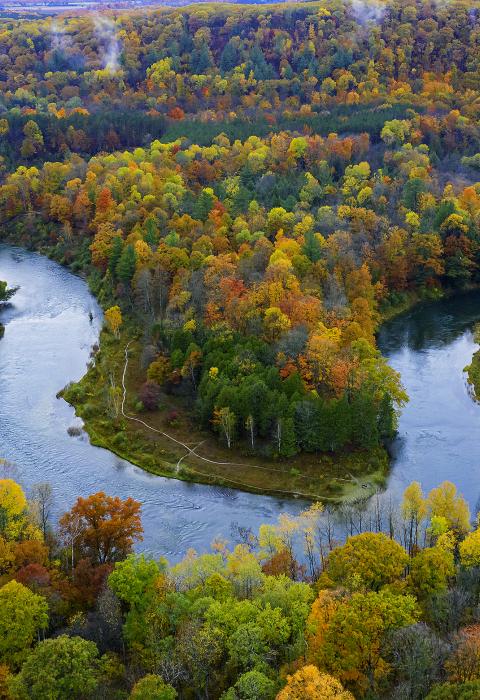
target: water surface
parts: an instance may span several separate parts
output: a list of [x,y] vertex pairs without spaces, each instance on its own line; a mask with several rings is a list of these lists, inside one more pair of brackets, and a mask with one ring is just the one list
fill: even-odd
[[[84,373],[92,345],[97,341],[102,321],[102,313],[85,282],[57,264],[42,256],[15,248],[0,245],[0,279],[8,281],[9,286],[21,285],[10,306],[2,312],[2,322],[6,328],[4,337],[0,342],[0,457],[7,458],[19,466],[21,482],[27,487],[38,481],[49,481],[54,488],[57,511],[62,512],[71,506],[79,495],[85,496],[101,490],[124,498],[130,496],[142,502],[142,521],[145,529],[143,549],[166,556],[172,561],[179,560],[190,547],[205,551],[216,536],[230,538],[232,521],[256,529],[262,522],[274,522],[281,511],[299,512],[305,503],[250,494],[219,487],[193,484],[151,475],[106,450],[90,445],[87,436],[72,438],[66,433],[69,426],[81,424],[72,407],[55,395],[70,381],[78,380]],[[94,322],[88,321],[90,311]]]
[[[84,281],[43,256],[0,245],[0,278],[21,288],[1,317],[7,331],[0,343],[0,456],[16,462],[25,488],[38,481],[49,481],[54,488],[58,513],[70,507],[78,496],[102,490],[111,495],[131,496],[141,501],[145,534],[143,549],[177,560],[191,547],[204,552],[215,537],[230,538],[231,522],[257,529],[262,522],[274,522],[281,511],[297,513],[306,505],[300,501],[261,496],[213,486],[197,485],[150,475],[105,450],[92,446],[85,435],[71,438],[67,433],[67,427],[80,424],[71,407],[55,395],[68,382],[83,376],[92,345],[97,341],[103,315]],[[480,292],[449,300],[423,305],[383,326],[378,341],[392,366],[400,371],[411,401],[403,411],[387,493],[397,497],[411,480],[419,480],[427,491],[445,478],[455,482],[474,507],[480,494],[480,406],[470,399],[462,370],[476,349],[470,329],[480,317]]]
[[413,480],[419,480],[427,491],[444,480],[452,480],[474,508],[480,495],[480,405],[472,400],[463,370],[478,347],[473,341],[472,328],[480,318],[480,292],[473,292],[442,301],[422,304],[384,325],[379,334],[379,346],[393,367],[400,372],[410,400],[402,413],[399,428],[399,436],[394,447],[394,459],[388,487],[389,492],[397,494]]

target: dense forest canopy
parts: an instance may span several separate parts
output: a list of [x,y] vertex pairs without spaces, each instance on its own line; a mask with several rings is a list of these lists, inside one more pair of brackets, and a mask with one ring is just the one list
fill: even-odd
[[[381,116],[374,111],[396,108],[399,114],[410,105],[446,112],[452,105],[474,120],[478,113],[478,19],[476,6],[458,3],[408,2],[369,5],[362,2],[314,3],[257,7],[208,5],[97,17],[93,15],[30,21],[0,20],[0,73],[1,103],[11,137],[2,140],[2,152],[11,160],[18,160],[16,140],[23,141],[23,159],[61,152],[89,153],[129,145],[140,146],[159,135],[170,121],[194,118],[210,126],[216,120],[232,132],[235,125],[242,135],[250,135],[238,122],[246,118],[264,133],[285,123],[312,124],[316,130],[325,126],[334,131],[352,128],[380,133]],[[202,129],[190,126],[194,139],[202,136]],[[28,122],[35,122],[41,134],[32,125],[28,134],[22,133]],[[328,115],[339,108],[339,119],[328,119]]]
[[387,700],[473,700],[480,695],[480,627],[478,622],[480,547],[480,529],[471,529],[469,508],[452,483],[445,482],[425,496],[416,481],[408,486],[399,505],[380,499],[349,504],[336,512],[316,502],[295,518],[283,513],[276,523],[261,526],[258,532],[236,525],[230,542],[216,541],[209,552],[201,555],[192,550],[176,566],[131,550],[143,538],[139,503],[130,498],[124,501],[99,493],[80,499],[54,524],[52,489],[44,482],[34,486],[28,500],[19,484],[9,477],[0,480],[0,696],[6,700],[181,700]]
[[137,385],[137,409],[156,409],[162,392],[186,397],[200,425],[215,430],[229,449],[236,440],[252,453],[290,457],[298,453],[375,448],[395,435],[397,411],[406,400],[399,378],[376,352],[374,333],[382,316],[408,299],[478,283],[480,185],[476,181],[480,147],[478,76],[480,16],[462,4],[400,3],[366,5],[334,2],[260,7],[198,7],[121,15],[2,23],[0,71],[4,116],[1,121],[4,176],[0,191],[0,217],[17,241],[48,247],[58,259],[90,272],[93,286],[111,312],[106,321],[117,338],[124,315],[142,336],[141,366],[145,383]]
[[[202,478],[224,484],[212,466],[242,479],[249,459],[268,485],[286,493],[317,486],[326,456],[335,466],[347,455],[362,455],[366,466],[396,434],[398,412],[408,399],[398,376],[377,350],[375,334],[381,320],[417,301],[477,286],[480,281],[480,11],[475,4],[404,0],[381,3],[335,1],[261,6],[209,5],[40,19],[0,19],[0,222],[2,239],[44,252],[86,276],[105,310],[105,328],[84,380],[64,392],[99,443],[126,456],[141,445],[139,462],[148,468],[164,449],[160,436],[187,449],[161,472],[184,478],[188,460],[202,459]],[[231,542],[216,541],[207,555],[191,551],[177,566],[133,552],[142,540],[141,504],[100,493],[79,500],[53,524],[53,488],[40,482],[26,495],[9,464],[0,463],[0,699],[317,700],[466,700],[480,697],[480,531],[463,498],[448,481],[424,496],[419,483],[410,484],[398,506],[378,495],[333,508],[315,502],[297,517],[285,515],[255,533],[240,523],[232,528]],[[0,281],[0,305],[12,293]],[[194,451],[205,444],[213,460]]]

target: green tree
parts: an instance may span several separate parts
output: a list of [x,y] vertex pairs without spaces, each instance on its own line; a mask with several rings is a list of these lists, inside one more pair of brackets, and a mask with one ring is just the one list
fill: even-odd
[[211,188],[204,188],[201,192],[196,201],[194,208],[194,218],[205,222],[213,206],[215,199],[213,191]]
[[212,60],[211,53],[208,47],[207,43],[203,42],[200,46],[192,51],[191,56],[191,72],[200,74],[204,73],[210,69],[212,65]]
[[56,700],[77,699],[82,700],[92,697],[98,685],[98,649],[93,642],[77,637],[62,635],[56,638],[45,640],[37,645],[24,664],[19,674],[14,677],[11,682],[11,691],[14,697],[36,700]]
[[37,595],[21,584],[13,580],[0,588],[0,660],[10,665],[14,668],[20,664],[29,653],[29,649],[40,631],[46,628],[48,621],[48,604],[44,597]]
[[306,255],[309,260],[314,263],[319,261],[322,256],[322,246],[316,234],[311,231],[307,231],[304,238],[304,244],[302,248],[302,252]]
[[9,289],[8,290],[6,282],[0,280],[0,304],[9,301],[19,288],[15,288]]
[[276,423],[275,436],[277,444],[278,453],[284,457],[291,457],[295,455],[298,450],[297,446],[293,412],[292,409],[288,409],[284,414],[276,419]]
[[456,684],[448,683],[436,686],[429,693],[425,700],[477,700],[480,696],[480,681],[471,681],[466,683]]
[[165,683],[163,679],[159,676],[154,674],[148,674],[139,680],[134,686],[130,695],[130,700],[175,700],[177,697],[177,691],[169,684]]
[[263,673],[257,670],[252,670],[240,676],[234,686],[227,691],[221,696],[221,700],[273,700],[276,695],[276,684]]
[[116,274],[117,266],[121,257],[123,249],[123,239],[118,235],[113,238],[110,254],[109,257],[108,268],[112,276],[115,277],[117,273]]
[[267,647],[262,629],[254,622],[250,622],[238,626],[231,636],[228,638],[227,643],[232,663],[240,670],[245,671],[251,670],[263,662],[267,651]]
[[136,264],[136,257],[135,250],[132,244],[129,244],[124,247],[115,269],[118,279],[126,285],[129,285],[135,272]]
[[239,61],[239,54],[236,42],[235,42],[230,39],[225,46],[220,57],[220,64],[219,62],[220,69],[223,73],[227,73],[234,69],[237,65]]
[[256,618],[256,623],[262,631],[264,639],[270,647],[279,647],[287,643],[290,637],[291,631],[290,624],[279,607],[272,607],[269,601],[259,613]]
[[116,563],[115,567],[108,580],[108,584],[111,589],[128,607],[124,632],[126,639],[131,643],[136,641],[141,642],[145,639],[146,629],[144,622],[144,616],[155,595],[155,583],[164,569],[163,565],[142,555],[138,556],[131,553],[125,560]]
[[187,622],[181,629],[176,641],[175,655],[181,662],[189,674],[191,683],[200,696],[209,697],[209,689],[215,686],[215,673],[224,653],[224,643],[222,630],[207,623],[201,626],[193,622]]
[[412,559],[408,579],[408,584],[413,593],[420,599],[424,599],[436,594],[443,592],[447,589],[449,579],[454,575],[455,570],[453,553],[447,549],[439,546],[435,546],[421,551]]

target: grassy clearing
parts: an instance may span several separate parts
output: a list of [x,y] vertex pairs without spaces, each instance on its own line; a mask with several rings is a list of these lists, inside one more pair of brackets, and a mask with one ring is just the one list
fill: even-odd
[[[144,376],[139,360],[139,344],[134,341],[130,347],[128,371],[126,377],[127,399],[125,403],[125,414],[141,419],[154,429],[165,433],[191,448],[196,447],[197,456],[167,437],[122,416],[120,411],[121,381],[124,365],[124,349],[128,340],[127,329],[124,336],[116,341],[109,333],[102,333],[99,353],[80,382],[70,385],[62,392],[62,396],[75,407],[93,444],[106,448],[151,473],[196,482],[222,485],[247,491],[337,501],[365,494],[383,484],[388,470],[388,458],[385,450],[378,448],[373,450],[348,452],[338,455],[305,453],[286,461],[268,459],[249,455],[245,445],[239,442],[230,450],[223,446],[207,431],[199,430],[190,416],[191,407],[187,400],[163,394],[158,411],[138,411],[136,395]],[[177,412],[177,417],[172,421],[172,412]]]

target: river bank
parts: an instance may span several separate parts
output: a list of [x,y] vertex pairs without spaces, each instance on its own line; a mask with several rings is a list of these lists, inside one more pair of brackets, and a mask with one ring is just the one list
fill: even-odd
[[[62,397],[74,406],[93,444],[106,448],[153,474],[189,481],[226,486],[251,492],[329,501],[340,501],[376,490],[384,485],[388,470],[387,451],[381,448],[337,454],[303,454],[287,461],[274,461],[246,454],[240,446],[234,445],[232,451],[225,448],[207,432],[199,430],[190,417],[183,402],[177,398],[162,393],[161,410],[153,412],[138,412],[136,394],[141,374],[138,346],[126,331],[117,339],[104,330],[100,338],[100,349],[82,379],[61,392]],[[123,392],[122,378],[125,367],[125,347],[129,344],[129,363],[125,376],[125,416],[112,405],[111,394],[112,383]]]
[[[471,362],[463,369],[467,376],[467,381],[471,390],[472,399],[476,401],[480,401],[480,349],[473,353]],[[476,324],[473,335],[475,343],[480,345],[480,324]]]
[[[288,460],[270,459],[262,455],[250,456],[243,445],[235,444],[229,451],[208,432],[199,430],[184,401],[166,394],[162,395],[160,412],[138,412],[137,390],[143,380],[137,344],[131,345],[129,370],[126,375],[126,416],[120,416],[112,403],[112,393],[119,392],[124,364],[124,347],[131,342],[136,330],[127,323],[119,339],[104,331],[100,335],[100,346],[86,373],[79,381],[68,386],[59,394],[72,405],[93,445],[109,450],[118,456],[154,475],[190,482],[217,485],[253,493],[339,503],[365,496],[385,487],[390,465],[388,451],[381,446],[365,450],[355,450],[329,454],[303,453]],[[421,298],[418,294],[406,294],[394,305],[382,310],[381,321],[392,318],[417,304]],[[85,272],[74,262],[75,272]],[[55,250],[49,249],[50,256],[58,257]]]
[[[92,346],[97,343],[103,320],[101,310],[84,281],[45,257],[19,249],[0,246],[0,277],[21,288],[1,317],[8,330],[0,344],[0,455],[17,465],[20,480],[26,488],[38,481],[48,481],[55,490],[55,515],[70,507],[77,497],[100,491],[123,498],[130,496],[141,502],[146,538],[138,550],[166,556],[172,561],[179,561],[190,547],[205,552],[214,538],[231,539],[232,523],[257,529],[261,523],[274,523],[282,511],[298,515],[308,504],[307,500],[260,495],[216,485],[207,485],[152,475],[107,450],[92,445],[86,434],[70,436],[67,429],[81,424],[70,405],[54,397],[68,383],[84,377]],[[477,349],[470,330],[480,318],[480,293],[474,292],[457,298],[418,305],[384,325],[379,332],[378,345],[392,367],[401,373],[410,400],[399,418],[399,434],[392,447],[392,464],[381,500],[387,504],[400,498],[406,485],[416,479],[427,492],[445,478],[455,482],[474,509],[480,490],[480,406],[470,398],[462,370]]]
[[[81,381],[65,388],[61,394],[75,409],[92,444],[107,449],[152,474],[191,482],[216,485],[256,493],[337,502],[363,497],[385,487],[390,467],[389,455],[385,447],[349,450],[332,453],[303,453],[287,460],[263,454],[250,455],[247,444],[235,443],[229,450],[209,432],[198,428],[187,400],[162,393],[160,410],[151,412],[139,411],[137,398],[141,384],[145,381],[145,372],[141,365],[140,353],[135,343],[131,346],[129,371],[126,376],[127,390],[126,399],[127,417],[119,415],[113,404],[119,400],[113,395],[120,390],[124,361],[123,350],[139,330],[126,318],[120,338],[114,338],[107,332],[101,333],[99,350]],[[444,292],[434,289],[420,293],[406,293],[398,296],[393,303],[380,310],[380,324],[412,308],[421,301],[440,298]],[[80,248],[69,265],[73,271],[84,276],[94,294],[99,297],[95,273],[89,276]],[[60,248],[47,247],[44,251],[59,262],[65,264]],[[117,301],[111,298],[102,300],[104,309]],[[31,237],[29,245],[42,245]]]
[[[200,483],[221,485],[250,492],[312,499],[338,503],[365,496],[384,488],[389,471],[390,461],[387,449],[382,447],[329,454],[313,454],[303,453],[288,460],[272,460],[256,454],[253,458],[245,449],[245,445],[234,444],[232,450],[227,450],[208,432],[199,430],[190,416],[184,401],[163,393],[160,410],[152,412],[138,411],[137,391],[144,378],[140,365],[140,354],[137,344],[131,344],[135,331],[127,325],[118,339],[105,331],[101,333],[99,351],[85,375],[77,384],[67,387],[61,394],[74,408],[93,444],[108,449],[152,474]],[[379,322],[383,323],[413,308],[417,303],[441,298],[440,289],[421,294],[405,293],[396,304],[383,308]],[[113,415],[107,377],[119,388],[124,367],[124,348],[130,344],[130,363],[125,378],[127,416]]]
[[[92,445],[106,449],[153,475],[189,482],[236,489],[252,493],[339,503],[367,495],[385,488],[390,470],[390,460],[386,449],[380,448],[333,454],[303,454],[285,461],[249,455],[241,445],[234,445],[233,450],[227,450],[208,432],[200,431],[189,416],[188,408],[180,399],[163,394],[161,400],[161,410],[152,413],[138,412],[137,391],[143,379],[138,348],[135,343],[131,346],[129,367],[126,376],[126,417],[112,413],[111,382],[119,392],[124,364],[124,349],[136,333],[127,323],[118,341],[107,332],[100,333],[100,349],[83,376],[60,393],[74,408]],[[419,303],[432,301],[447,294],[436,289],[423,294],[404,294],[393,304],[382,309],[380,319],[385,323],[415,308]],[[75,271],[80,274],[84,271],[74,262]],[[50,249],[49,254],[55,258],[56,252]]]
[[16,477],[27,491],[35,482],[44,481],[51,483],[55,497],[54,518],[72,506],[77,498],[101,491],[123,499],[131,497],[141,502],[144,540],[138,547],[138,551],[165,556],[172,562],[179,561],[191,547],[203,553],[215,538],[230,539],[233,522],[257,530],[262,523],[275,523],[280,513],[298,514],[308,505],[308,501],[253,494],[215,485],[206,485],[152,475],[113,453],[92,444],[85,433],[69,434],[69,428],[80,428],[81,424],[70,404],[56,398],[57,393],[70,382],[80,380],[85,373],[92,347],[97,343],[103,320],[102,311],[84,281],[56,263],[40,255],[17,248],[0,245],[0,278],[20,287],[11,304],[1,313],[6,332],[0,344],[0,455],[16,467]]
[[[392,459],[385,448],[329,454],[301,454],[287,461],[273,461],[256,456],[252,458],[240,445],[234,445],[233,450],[227,450],[208,432],[200,431],[190,418],[183,401],[162,393],[160,412],[138,412],[137,391],[143,377],[137,344],[131,345],[129,369],[125,376],[127,418],[120,416],[106,418],[110,411],[109,400],[105,389],[107,376],[115,377],[115,385],[120,388],[124,362],[124,347],[131,342],[133,332],[127,327],[118,340],[106,331],[101,333],[99,353],[80,382],[67,388],[61,395],[73,406],[93,444],[108,449],[123,458],[153,474],[186,481],[225,486],[249,492],[310,499],[336,503],[361,497],[385,488]],[[397,299],[395,304],[382,307],[378,330],[401,315],[406,315],[419,307],[455,297],[447,290],[425,290],[424,294],[406,293]],[[169,418],[175,413],[174,422]]]
[[[230,452],[211,433],[198,430],[184,401],[162,394],[163,407],[160,412],[137,413],[138,402],[135,397],[144,378],[134,344],[132,348],[130,370],[127,377],[127,406],[129,415],[150,422],[152,429],[138,423],[111,414],[109,384],[113,378],[118,389],[123,367],[123,350],[138,330],[126,323],[118,341],[105,332],[100,333],[98,352],[94,360],[89,363],[86,374],[77,382],[58,393],[75,408],[75,412],[93,445],[106,449],[151,474],[195,483],[210,484],[258,494],[334,502],[354,499],[384,488],[389,470],[388,451],[382,447],[328,454],[300,454],[289,460],[271,459],[263,455],[250,456],[244,445],[235,445]],[[25,243],[30,248],[40,247],[41,252],[79,275],[88,283],[93,294],[98,295],[95,279],[81,263],[82,255],[81,250],[68,265],[57,248],[44,247],[31,236]],[[202,443],[196,455],[179,445],[176,440],[189,445]],[[103,309],[114,303],[114,299],[103,299]],[[105,359],[102,371],[98,372],[99,357]],[[14,234],[6,239],[13,243],[16,239]],[[176,415],[175,424],[171,424],[172,413]],[[172,435],[174,439],[166,438],[164,433]]]

